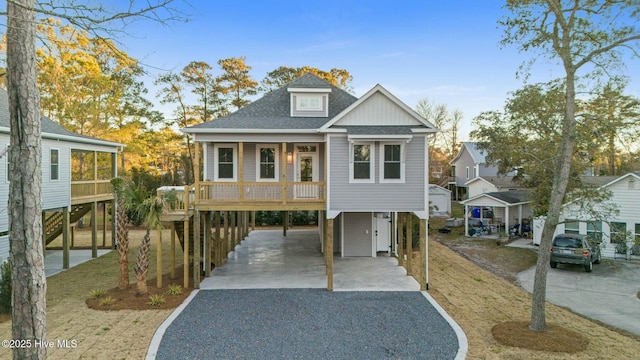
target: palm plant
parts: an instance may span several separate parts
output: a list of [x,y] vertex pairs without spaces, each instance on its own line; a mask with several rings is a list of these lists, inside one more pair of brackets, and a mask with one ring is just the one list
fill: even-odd
[[122,178],[113,178],[111,182],[116,200],[116,210],[115,214],[116,218],[116,234],[117,248],[119,255],[119,264],[120,272],[119,276],[118,289],[123,290],[127,289],[129,287],[128,254],[129,242],[127,225],[128,221],[127,210],[126,183]]
[[150,248],[151,244],[150,233],[152,229],[161,230],[162,226],[161,215],[168,206],[164,197],[160,196],[150,198],[146,199],[135,207],[138,218],[141,219],[146,229],[145,235],[138,250],[136,263],[134,269],[136,275],[137,287],[136,294],[139,296],[148,294],[147,285],[146,283],[150,260]]

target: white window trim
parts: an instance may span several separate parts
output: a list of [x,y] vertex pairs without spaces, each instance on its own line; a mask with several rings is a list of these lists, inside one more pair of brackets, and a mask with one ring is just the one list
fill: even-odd
[[[280,159],[281,155],[279,150],[280,148],[278,144],[256,144],[256,182],[278,182],[280,178],[279,176],[280,172]],[[275,153],[275,157],[274,159],[275,165],[274,177],[273,179],[267,178],[260,178],[260,164],[261,166],[260,153],[261,149],[266,148],[273,148]]]
[[469,180],[469,176],[470,172],[469,171],[469,167],[466,167],[466,179]]
[[[359,142],[351,142],[349,148],[349,183],[375,183],[375,142]],[[354,179],[354,145],[370,145],[370,179]]]
[[[49,178],[50,182],[56,182],[60,181],[60,149],[58,148],[50,148],[49,151]],[[58,167],[57,174],[57,179],[53,179],[51,171],[53,163],[52,164],[51,154],[52,150],[56,150],[58,154],[58,158],[57,167]],[[94,162],[98,160],[94,158]]]
[[[380,155],[379,164],[380,172],[380,176],[379,183],[405,183],[405,142],[381,142],[379,147]],[[385,179],[384,167],[385,161],[385,153],[384,146],[387,145],[400,145],[400,179]]]
[[[314,94],[312,95],[306,95],[299,94],[297,95],[296,96],[296,111],[322,111],[323,109],[323,96]],[[303,108],[301,105],[302,101],[300,100],[310,100],[313,99],[317,100],[317,106],[310,106]]]
[[[237,182],[238,165],[239,167],[238,160],[238,144],[227,144],[221,143],[223,144],[214,144],[214,181],[226,182],[224,181]],[[233,148],[233,179],[223,178],[219,178],[219,148]]]
[[478,169],[479,168],[475,167],[473,169],[473,177],[474,179],[479,176],[476,174],[478,173]]

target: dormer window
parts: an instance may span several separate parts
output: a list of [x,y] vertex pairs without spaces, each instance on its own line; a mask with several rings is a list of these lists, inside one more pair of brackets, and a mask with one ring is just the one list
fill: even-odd
[[296,103],[296,111],[322,111],[322,95],[298,95]]
[[293,117],[328,117],[328,107],[330,88],[289,88],[291,109],[290,114]]

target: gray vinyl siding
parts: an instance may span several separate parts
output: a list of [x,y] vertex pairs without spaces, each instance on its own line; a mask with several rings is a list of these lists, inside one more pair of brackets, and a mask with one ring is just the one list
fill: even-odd
[[343,223],[344,243],[344,256],[357,256],[372,257],[372,213],[343,213],[344,225]]
[[426,185],[428,181],[425,172],[426,145],[424,136],[414,135],[413,139],[406,145],[405,172],[405,183],[379,183],[381,175],[380,166],[380,142],[376,142],[375,151],[375,159],[372,164],[375,168],[374,175],[375,183],[349,183],[349,169],[352,165],[349,160],[350,146],[346,136],[339,136],[333,135],[329,137],[330,143],[330,169],[329,210],[338,211],[425,211],[426,193]]
[[[256,154],[257,143],[244,143],[243,152],[244,162],[243,166],[244,172],[243,176],[245,182],[253,182],[257,181],[256,166],[257,159]],[[206,152],[206,173],[203,179],[212,181],[214,178],[214,168],[215,164],[214,153],[214,143],[207,143]],[[318,146],[318,176],[319,181],[324,181],[324,160],[325,156],[324,151],[324,143],[312,142]],[[270,143],[278,145],[278,155],[279,161],[277,173],[278,175],[278,181],[282,181],[282,162],[287,161],[286,157],[282,157],[281,143]],[[295,181],[294,172],[295,170],[294,163],[286,163],[286,171],[287,181]],[[286,143],[286,153],[294,152],[295,143]],[[311,142],[300,142],[308,145]],[[234,144],[239,146],[238,142]],[[266,144],[269,142],[259,143]]]
[[479,167],[479,172],[478,176],[496,176],[498,173],[498,167],[496,166],[488,166],[485,164],[480,164]]
[[9,259],[10,253],[9,237],[6,235],[4,236],[0,236],[0,264],[1,264]]
[[[61,142],[44,139],[42,141],[42,190],[43,210],[52,209],[70,206],[71,202],[70,185],[71,180],[70,159],[70,144],[65,142]],[[50,152],[51,148],[59,150],[59,167],[58,171],[59,179],[52,181],[50,175],[51,166],[50,159]]]
[[[465,147],[463,147],[461,156],[456,160],[455,165],[456,186],[460,187],[464,187],[466,182],[473,179],[473,169],[475,165],[473,159]],[[467,166],[469,169],[469,178],[466,177],[466,170]]]
[[202,142],[221,143],[236,143],[240,142],[249,143],[276,143],[281,144],[282,142],[291,143],[316,143],[324,141],[324,134],[320,134],[314,131],[314,133],[269,133],[265,132],[261,133],[208,133],[197,133],[193,134],[196,141]]

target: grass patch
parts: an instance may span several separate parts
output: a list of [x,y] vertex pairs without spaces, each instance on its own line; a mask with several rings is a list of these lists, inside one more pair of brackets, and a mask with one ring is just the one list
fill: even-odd
[[507,321],[494,326],[492,332],[493,337],[500,343],[507,346],[512,346],[534,350],[567,353],[571,354],[584,351],[588,347],[589,341],[586,337],[576,332],[554,324],[547,323],[547,330],[541,332],[529,330],[529,321]]

